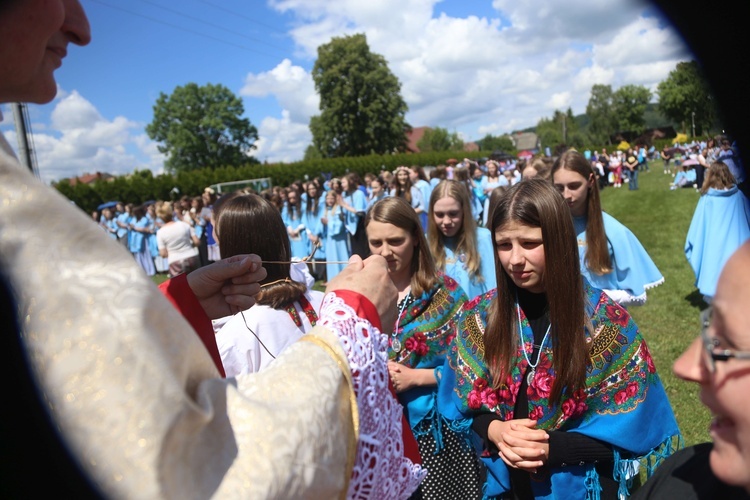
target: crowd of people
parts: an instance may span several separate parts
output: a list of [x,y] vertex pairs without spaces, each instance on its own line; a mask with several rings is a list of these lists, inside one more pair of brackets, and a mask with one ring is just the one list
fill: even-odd
[[219,259],[218,247],[213,237],[212,208],[217,197],[213,188],[206,188],[201,196],[191,197],[185,196],[174,202],[160,200],[137,204],[119,202],[109,203],[92,213],[92,219],[114,240],[121,244],[131,252],[138,263],[149,277],[162,272],[170,277],[189,272]]
[[735,143],[724,134],[709,139],[685,143],[665,144],[659,152],[655,147],[642,144],[636,144],[624,150],[617,150],[609,154],[605,147],[600,151],[585,151],[584,155],[592,164],[599,180],[600,188],[608,186],[619,188],[625,183],[632,190],[637,190],[639,172],[651,172],[650,164],[655,161],[659,161],[663,166],[663,174],[673,177],[668,184],[670,189],[687,188],[701,189],[704,183],[704,175],[709,166],[716,161],[725,162],[740,188],[747,195],[745,184],[745,170]]
[[[285,192],[235,192],[210,201],[207,218],[167,202],[135,207],[91,221],[19,163],[5,139],[0,135],[0,306],[8,386],[14,411],[5,412],[12,425],[4,427],[3,488],[12,483],[14,498],[54,487],[77,498],[619,498],[627,497],[642,464],[656,474],[635,493],[642,498],[747,498],[750,491],[750,409],[743,395],[749,387],[750,327],[744,308],[750,295],[750,243],[740,243],[721,271],[702,332],[675,364],[676,375],[700,385],[701,401],[716,415],[711,425],[713,442],[680,451],[680,430],[646,342],[627,310],[664,279],[630,230],[601,211],[596,166],[587,155],[572,150],[521,168],[465,162],[436,167],[425,184],[418,168],[400,168],[360,183],[353,174]],[[11,51],[0,49],[0,102],[48,102],[55,96],[53,70],[60,65],[68,44],[88,45],[91,28],[77,0],[17,0],[0,7],[0,27],[17,43]],[[710,164],[702,187],[734,194],[744,186],[735,154]],[[327,265],[349,262],[343,269],[326,269],[326,293],[311,293],[313,263],[295,256],[294,244],[316,247],[323,242]],[[150,220],[157,221],[156,246],[173,276],[156,290],[148,276]],[[323,211],[315,226],[303,222],[302,204]],[[192,270],[204,236],[207,263]],[[170,246],[171,229],[180,235],[180,246]],[[629,184],[637,186],[637,168],[629,169]],[[483,254],[487,234],[492,250]]]
[[[625,163],[630,186],[637,185],[637,171],[649,171],[635,149],[612,155],[603,167],[601,155],[569,150],[558,157],[509,162],[464,160],[434,167],[402,166],[392,172],[314,179],[254,192],[249,188],[218,196],[209,188],[199,197],[104,209],[99,223],[111,237],[126,246],[148,275],[153,267],[174,277],[223,258],[253,253],[259,256],[267,272],[253,308],[212,320],[218,369],[228,378],[261,372],[316,326],[325,294],[314,289],[315,281],[334,281],[353,257],[383,256],[398,294],[394,327],[386,327],[389,378],[416,444],[417,460],[428,473],[415,494],[422,498],[539,497],[552,490],[576,497],[597,494],[610,499],[627,490],[643,458],[659,461],[675,451],[680,434],[646,346],[626,308],[646,303],[647,291],[665,280],[633,232],[600,208],[599,191],[603,186],[618,185],[619,161]],[[715,160],[706,168],[701,193],[732,200],[742,222],[717,229],[710,211],[720,210],[701,200],[687,239],[686,255],[696,271],[698,287],[710,303],[724,262],[750,235],[750,206],[726,164]],[[664,416],[642,441],[631,437],[655,412]],[[731,235],[721,257],[714,254],[708,239]],[[601,353],[584,355],[596,341],[604,344]],[[575,325],[585,324],[582,337]],[[518,335],[499,335],[517,329]],[[263,226],[262,233],[247,230]]]

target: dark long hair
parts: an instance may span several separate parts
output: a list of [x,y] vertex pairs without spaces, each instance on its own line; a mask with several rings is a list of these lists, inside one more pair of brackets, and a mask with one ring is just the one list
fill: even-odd
[[[587,246],[585,260],[587,267],[594,273],[598,275],[606,274],[612,271],[612,265],[607,244],[606,232],[604,228],[598,183],[590,182],[587,192],[586,213],[587,220],[586,225],[586,240]],[[595,177],[594,171],[589,161],[580,153],[574,150],[568,150],[559,157],[552,169],[552,179],[558,170],[565,169],[578,173],[587,180]]]
[[[322,188],[317,184],[313,182],[309,182],[305,189],[306,197],[306,203],[305,212],[309,215],[317,216],[320,208],[320,199],[323,193]],[[317,196],[315,197],[310,196],[309,191],[309,186],[312,185],[316,188]]]
[[[394,173],[393,185],[395,194],[395,197],[404,198],[411,206],[412,200],[411,188],[413,184],[412,183],[410,177],[408,177],[409,169],[404,166],[399,166]],[[402,186],[398,178],[398,173],[402,170],[407,173],[407,177],[405,181],[405,186]]]
[[[491,228],[493,235],[500,231],[511,221],[531,227],[541,227],[545,260],[545,268],[543,278],[549,309],[555,378],[550,395],[550,403],[557,404],[565,387],[570,393],[584,386],[589,353],[584,333],[584,325],[591,329],[590,319],[585,312],[585,299],[579,261],[576,237],[570,212],[563,198],[548,180],[533,178],[512,186],[499,201],[492,215]],[[497,295],[491,306],[485,336],[485,353],[493,384],[496,389],[506,384],[511,370],[511,365],[520,342],[516,308],[517,287],[498,260],[496,240],[493,236],[497,285]]]
[[234,192],[219,199],[214,207],[214,215],[216,222],[215,230],[222,258],[251,253],[257,254],[264,261],[277,261],[285,263],[274,264],[263,263],[268,275],[261,282],[261,291],[256,297],[256,303],[263,305],[268,305],[275,309],[282,309],[296,301],[306,292],[306,286],[291,279],[289,262],[291,257],[290,243],[286,229],[279,212],[273,204],[259,195]]

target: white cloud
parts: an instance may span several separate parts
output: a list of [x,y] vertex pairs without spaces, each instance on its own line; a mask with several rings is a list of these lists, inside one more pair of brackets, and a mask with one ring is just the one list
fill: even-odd
[[135,169],[151,169],[155,174],[163,171],[163,156],[155,150],[155,144],[142,134],[143,126],[120,115],[112,120],[105,119],[91,103],[74,90],[56,101],[50,116],[50,127],[42,131],[34,130],[33,137],[40,176],[45,182],[97,172],[101,172],[119,175],[130,173]]
[[560,92],[552,95],[546,104],[550,109],[555,110],[559,110],[564,111],[570,106],[572,101],[572,97],[570,92]]
[[402,84],[402,95],[410,108],[406,119],[414,126],[439,126],[452,130],[460,127],[462,133],[479,137],[488,131],[511,132],[498,124],[528,128],[557,109],[573,108],[574,113],[584,112],[591,86],[597,83],[611,84],[615,89],[626,83],[635,83],[652,88],[663,79],[686,52],[680,38],[671,27],[663,27],[655,17],[644,17],[646,3],[632,0],[613,3],[609,0],[571,0],[563,6],[544,0],[521,1],[497,0],[492,3],[498,15],[489,17],[469,16],[460,18],[434,12],[439,2],[428,0],[416,2],[361,2],[354,0],[272,0],[270,6],[295,17],[297,25],[290,33],[302,52],[313,59],[318,45],[329,42],[331,37],[358,32],[366,34],[371,50],[383,55]]
[[248,97],[265,97],[273,94],[281,107],[289,111],[291,120],[298,123],[307,123],[310,117],[318,113],[319,109],[319,97],[315,91],[312,76],[302,67],[293,65],[289,59],[285,59],[270,71],[257,74],[250,73],[246,76],[244,85],[240,91],[240,95]]
[[672,28],[661,26],[658,19],[639,17],[619,31],[610,41],[593,46],[594,58],[599,64],[617,67],[637,63],[642,64],[668,60],[685,59],[688,55],[684,42]]
[[[476,140],[488,133],[497,135],[536,125],[540,118],[550,117],[555,109],[584,113],[593,84],[610,84],[614,90],[626,84],[644,85],[652,90],[681,61],[691,57],[676,31],[659,20],[641,0],[569,0],[563,3],[546,0],[493,0],[491,8],[457,0],[383,0],[375,2],[356,0],[268,0],[269,7],[285,15],[295,52],[268,65],[269,70],[247,72],[240,92],[248,109],[260,109],[253,100],[275,100],[279,107],[259,115],[259,139],[254,157],[272,162],[300,160],[310,140],[309,118],[318,113],[319,100],[309,71],[319,46],[338,36],[364,32],[372,51],[383,55],[402,85],[402,95],[409,107],[406,120],[413,126],[437,126],[461,133],[468,140]],[[51,171],[73,175],[88,171],[127,172],[142,164],[161,172],[164,158],[143,132],[143,125],[124,117],[103,117],[96,106],[74,91],[62,91],[46,128],[36,127],[40,157]],[[456,16],[455,11],[478,12],[482,14]],[[32,122],[46,123],[32,116]]]
[[305,149],[311,142],[311,134],[307,124],[296,123],[291,120],[289,111],[283,109],[281,119],[270,117],[264,118],[259,127],[259,139],[256,143],[257,149],[253,151],[252,156],[263,162],[268,161],[269,163],[282,162],[286,163],[301,160]]

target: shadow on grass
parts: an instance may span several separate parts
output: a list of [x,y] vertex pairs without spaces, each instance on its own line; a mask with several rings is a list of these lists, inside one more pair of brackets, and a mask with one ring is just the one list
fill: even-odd
[[695,288],[691,293],[686,296],[685,299],[690,305],[692,308],[696,309],[700,312],[708,308],[709,306],[705,301],[701,293]]

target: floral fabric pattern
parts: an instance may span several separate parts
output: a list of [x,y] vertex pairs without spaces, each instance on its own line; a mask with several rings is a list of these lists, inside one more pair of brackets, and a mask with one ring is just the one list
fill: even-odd
[[438,284],[432,289],[415,298],[405,310],[394,333],[402,348],[399,352],[389,349],[389,359],[413,368],[427,368],[441,366],[458,329],[458,320],[462,307],[466,301],[466,295],[454,279],[444,275],[440,275]]
[[[571,393],[564,389],[559,404],[553,405],[548,398],[555,378],[552,348],[546,344],[540,351],[540,359],[527,390],[529,418],[537,420],[538,428],[549,430],[573,430],[611,444],[625,456],[635,458],[647,455],[679,434],[673,414],[647,346],[637,327],[626,311],[600,290],[592,287],[584,278],[593,332],[583,332],[591,349],[584,388]],[[489,310],[493,307],[496,294],[494,290],[465,304],[459,331],[446,363],[443,379],[446,385],[441,390],[439,401],[441,411],[454,421],[454,427],[467,428],[474,415],[481,413],[495,413],[505,421],[513,419],[514,409],[523,377],[529,365],[522,348],[530,358],[533,347],[530,342],[518,346],[508,379],[497,389],[492,388],[492,378],[484,359],[483,338]],[[521,310],[521,325],[525,338],[534,338],[528,321]],[[505,464],[496,457],[486,462],[487,468],[503,469]],[[495,478],[497,490],[490,496],[502,493],[502,481]],[[555,473],[547,476],[554,483]]]

